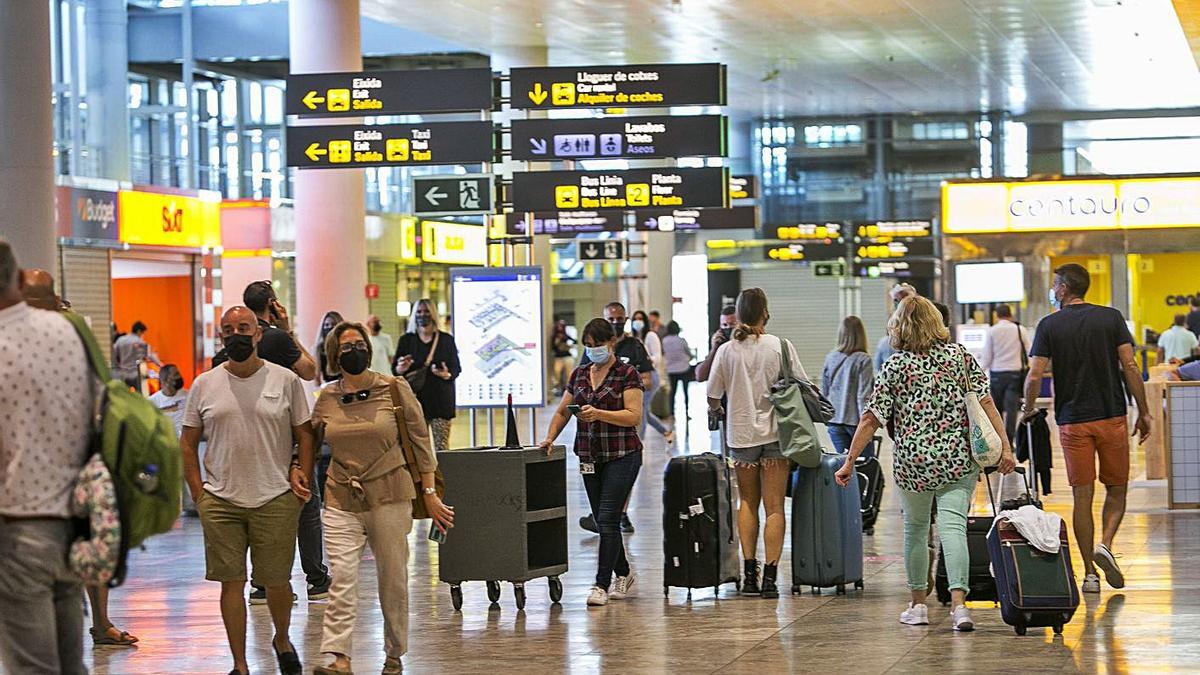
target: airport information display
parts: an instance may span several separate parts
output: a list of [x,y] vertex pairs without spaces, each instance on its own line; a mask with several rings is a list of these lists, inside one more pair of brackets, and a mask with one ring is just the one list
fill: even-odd
[[455,380],[457,404],[460,408],[479,407],[503,407],[512,393],[514,406],[543,406],[545,393],[544,371],[545,355],[542,304],[542,273],[540,267],[505,267],[501,268],[452,268],[450,272],[455,338],[459,351],[463,373]]

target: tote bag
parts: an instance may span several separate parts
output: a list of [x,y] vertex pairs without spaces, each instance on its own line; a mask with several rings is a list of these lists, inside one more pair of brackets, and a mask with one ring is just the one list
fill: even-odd
[[963,397],[968,419],[970,451],[973,459],[980,468],[987,468],[995,466],[999,463],[1003,448],[1002,442],[981,404],[979,396],[971,389],[967,354],[964,349],[962,360],[964,392]]
[[820,463],[822,451],[813,420],[806,403],[803,387],[808,383],[797,378],[794,374],[790,358],[791,346],[789,341],[781,340],[781,356],[782,360],[779,378],[771,387],[767,395],[775,411],[782,454],[794,463],[806,468],[816,468]]

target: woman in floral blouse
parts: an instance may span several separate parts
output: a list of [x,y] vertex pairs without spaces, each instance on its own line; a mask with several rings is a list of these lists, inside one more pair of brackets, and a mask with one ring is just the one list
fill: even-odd
[[948,343],[949,332],[933,303],[921,296],[903,299],[887,325],[894,353],[877,376],[867,412],[862,415],[845,462],[837,474],[839,484],[847,486],[856,460],[886,420],[892,419],[895,429],[894,476],[901,493],[905,516],[905,560],[911,601],[899,620],[912,626],[929,624],[927,604],[929,553],[927,545],[932,501],[937,500],[939,534],[943,548],[952,600],[951,625],[955,631],[973,631],[974,624],[964,603],[968,586],[969,564],[965,522],[979,471],[972,458],[968,441],[968,424],[964,396],[968,387],[978,395],[993,427],[1003,440],[1004,448],[998,469],[1007,475],[1016,466],[1000,415],[990,397],[987,378],[978,364],[961,345]]

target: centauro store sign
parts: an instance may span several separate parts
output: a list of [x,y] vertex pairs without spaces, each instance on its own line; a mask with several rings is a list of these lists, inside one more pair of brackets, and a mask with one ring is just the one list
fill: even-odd
[[197,197],[135,191],[120,191],[119,196],[120,228],[120,241],[134,245],[164,246],[195,249],[220,246],[220,199],[218,193],[204,194]]
[[1190,177],[1055,181],[946,183],[942,189],[942,232],[952,234],[1200,227],[1200,177]]

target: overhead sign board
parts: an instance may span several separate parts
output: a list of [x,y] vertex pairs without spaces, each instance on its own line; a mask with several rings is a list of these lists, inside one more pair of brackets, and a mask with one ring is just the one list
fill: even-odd
[[607,107],[664,107],[686,105],[724,105],[726,101],[726,71],[723,65],[715,63],[697,64],[653,64],[647,65],[514,68],[510,70],[510,106],[515,109],[549,109]]
[[813,241],[808,241],[803,243],[790,243],[785,245],[766,247],[762,249],[765,260],[776,261],[808,262],[815,261],[837,261],[846,258],[846,246],[841,243],[828,243]]
[[857,237],[875,240],[881,239],[933,237],[932,222],[923,220],[912,220],[908,221],[876,221],[855,223],[854,232]]
[[635,211],[635,229],[642,231],[660,231],[665,232],[722,229],[755,229],[757,225],[757,208],[753,206],[736,206],[728,208],[678,209],[639,209]]
[[494,199],[493,194],[494,177],[490,174],[471,174],[463,175],[414,177],[414,197],[415,213],[419,215],[467,215],[489,213],[493,210]]
[[618,210],[597,210],[595,211],[539,212],[525,214],[524,218],[510,216],[506,222],[506,233],[514,236],[547,234],[551,235],[560,234],[573,235],[577,233],[616,232],[625,230],[625,212]]
[[695,115],[691,116],[616,117],[589,119],[537,119],[512,121],[512,155],[515,160],[532,161],[551,159],[573,159],[626,157],[633,158],[663,158],[697,156],[725,156],[727,152],[727,119],[719,115]]
[[905,241],[897,239],[886,243],[857,243],[855,249],[856,258],[872,260],[883,259],[891,259],[913,257],[932,257],[934,253],[934,245],[932,239],[917,239],[910,241]]
[[118,192],[66,186],[56,186],[56,214],[58,236],[79,239],[117,241],[119,223]]
[[752,175],[735,175],[730,177],[730,196],[732,200],[747,199],[754,199],[758,197],[758,189],[757,177]]
[[692,208],[728,206],[728,172],[723,167],[680,169],[639,169],[585,172],[561,171],[513,173],[511,206],[517,212],[562,210],[625,209],[645,207]]
[[853,276],[872,277],[923,278],[934,278],[940,275],[940,261],[930,259],[928,260],[867,260],[855,261],[852,266],[852,272]]
[[607,238],[606,240],[581,240],[577,242],[579,260],[583,262],[604,262],[626,260],[626,241]]
[[775,226],[775,235],[777,239],[788,241],[795,240],[824,242],[828,243],[835,242],[842,243],[844,240],[842,224],[835,222],[828,222],[824,223],[802,223],[793,225]]
[[813,264],[813,273],[815,277],[840,277],[845,275],[845,264],[842,262],[823,262]]
[[1200,176],[1181,177],[1044,181],[947,183],[942,186],[942,231],[947,234],[994,233],[1043,231],[1113,231],[1125,229],[1200,227]]
[[331,117],[346,116],[358,117],[411,114],[462,112],[492,109],[494,100],[493,74],[489,68],[449,69],[305,74],[287,76],[286,113],[290,115]]
[[495,159],[493,126],[487,121],[467,121],[418,124],[294,126],[287,130],[287,166],[302,168],[336,168],[485,163]]
[[119,235],[121,242],[137,245],[163,246],[196,249],[221,246],[221,201],[219,193],[203,192],[201,197],[138,191],[121,191],[118,196],[120,218]]
[[505,406],[509,394],[515,406],[541,406],[545,404],[544,375],[544,330],[542,311],[542,269],[538,267],[494,267],[450,269],[452,308],[455,325],[454,337],[462,361],[462,372],[454,381],[457,405],[461,408]]
[[486,228],[482,226],[458,223],[430,221],[422,221],[422,260],[429,262],[452,264],[485,265],[487,256],[487,245]]

